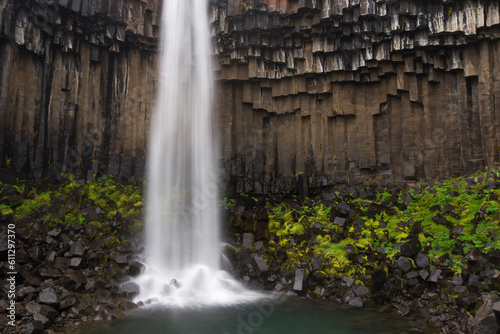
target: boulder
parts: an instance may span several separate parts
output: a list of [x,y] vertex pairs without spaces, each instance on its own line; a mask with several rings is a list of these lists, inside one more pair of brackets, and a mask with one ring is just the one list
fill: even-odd
[[267,266],[264,260],[261,256],[254,256],[252,259],[252,264],[253,268],[257,274],[257,275],[261,275],[263,273],[267,272],[268,270]]
[[296,291],[303,291],[304,285],[305,269],[296,269],[295,272],[294,284],[293,289]]
[[27,324],[26,327],[26,334],[43,334],[45,331],[45,325],[41,321],[33,320],[33,321]]
[[428,266],[429,264],[429,258],[427,254],[420,252],[414,256],[415,264],[420,268],[424,268]]
[[131,282],[123,284],[120,288],[120,292],[127,297],[132,298],[139,294],[140,292],[140,287],[138,284]]
[[469,334],[497,334],[500,330],[500,325],[493,308],[495,304],[496,304],[500,301],[500,297],[496,296],[487,295],[483,295],[482,298],[483,304],[478,310],[475,317],[469,319],[468,324],[468,328]]
[[60,300],[58,295],[54,289],[52,288],[47,288],[40,292],[40,293],[37,300],[39,304],[44,304],[56,307],[59,307],[60,303]]
[[415,237],[401,245],[400,250],[401,255],[405,257],[409,258],[419,253],[422,248],[419,240]]
[[413,267],[411,261],[407,258],[403,256],[400,256],[397,261],[397,265],[400,270],[405,273],[407,272]]

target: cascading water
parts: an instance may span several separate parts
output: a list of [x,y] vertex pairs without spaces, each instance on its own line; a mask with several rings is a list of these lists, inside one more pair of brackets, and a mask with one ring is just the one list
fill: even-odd
[[147,269],[137,280],[142,290],[137,300],[151,300],[178,306],[205,304],[226,304],[257,298],[257,295],[245,290],[225,272],[219,270],[219,223],[214,142],[212,133],[211,98],[212,85],[207,10],[207,0],[174,0],[163,2],[160,63],[160,75],[156,110],[152,120],[148,161],[146,231],[145,242]]

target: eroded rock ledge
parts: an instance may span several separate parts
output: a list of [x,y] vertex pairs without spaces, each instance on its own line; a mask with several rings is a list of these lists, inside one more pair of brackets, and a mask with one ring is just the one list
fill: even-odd
[[[221,147],[220,160],[231,191],[260,193],[284,191],[294,187],[293,177],[304,172],[312,186],[328,186],[341,183],[374,180],[404,182],[420,179],[435,180],[449,175],[466,173],[499,162],[500,140],[496,130],[500,127],[500,118],[495,100],[500,91],[495,75],[499,70],[498,54],[500,30],[499,4],[494,1],[413,1],[325,0],[251,1],[210,1],[210,15],[218,90],[216,102]],[[0,0],[1,15],[0,48],[0,167],[37,178],[56,177],[62,172],[80,173],[82,177],[98,172],[142,180],[147,143],[146,139],[157,79],[156,49],[161,1],[120,0],[106,1],[53,0],[25,1]]]

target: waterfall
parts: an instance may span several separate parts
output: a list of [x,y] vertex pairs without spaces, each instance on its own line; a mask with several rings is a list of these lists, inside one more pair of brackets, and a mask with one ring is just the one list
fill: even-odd
[[172,305],[225,304],[236,302],[257,296],[246,290],[228,274],[220,269],[220,241],[219,230],[220,222],[218,206],[215,141],[213,137],[211,104],[211,93],[213,89],[211,71],[209,27],[206,0],[163,1],[161,32],[158,97],[151,124],[147,172],[146,221],[145,245],[147,269],[137,280],[142,290],[136,300],[155,301]]

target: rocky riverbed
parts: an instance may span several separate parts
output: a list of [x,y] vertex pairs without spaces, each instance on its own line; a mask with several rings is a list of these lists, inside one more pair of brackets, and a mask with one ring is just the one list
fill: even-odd
[[[287,193],[258,197],[242,194],[226,198],[221,204],[224,215],[225,232],[230,244],[224,248],[229,270],[251,287],[314,299],[326,299],[358,307],[376,307],[382,312],[392,312],[415,319],[414,333],[432,326],[444,333],[496,333],[500,328],[500,245],[498,239],[500,215],[500,181],[498,171],[492,170],[431,185],[419,183],[403,188],[381,184],[345,186],[327,191],[312,190],[304,183]],[[63,183],[35,185],[23,180],[4,180],[0,187],[0,253],[2,257],[0,301],[1,323],[5,333],[53,333],[91,322],[121,318],[129,311],[141,306],[132,302],[139,288],[129,280],[142,271],[141,221],[143,201],[140,186],[122,183],[105,176],[88,183],[66,175]],[[9,257],[9,240],[15,240],[15,257]],[[10,317],[12,291],[15,295],[15,317]]]

